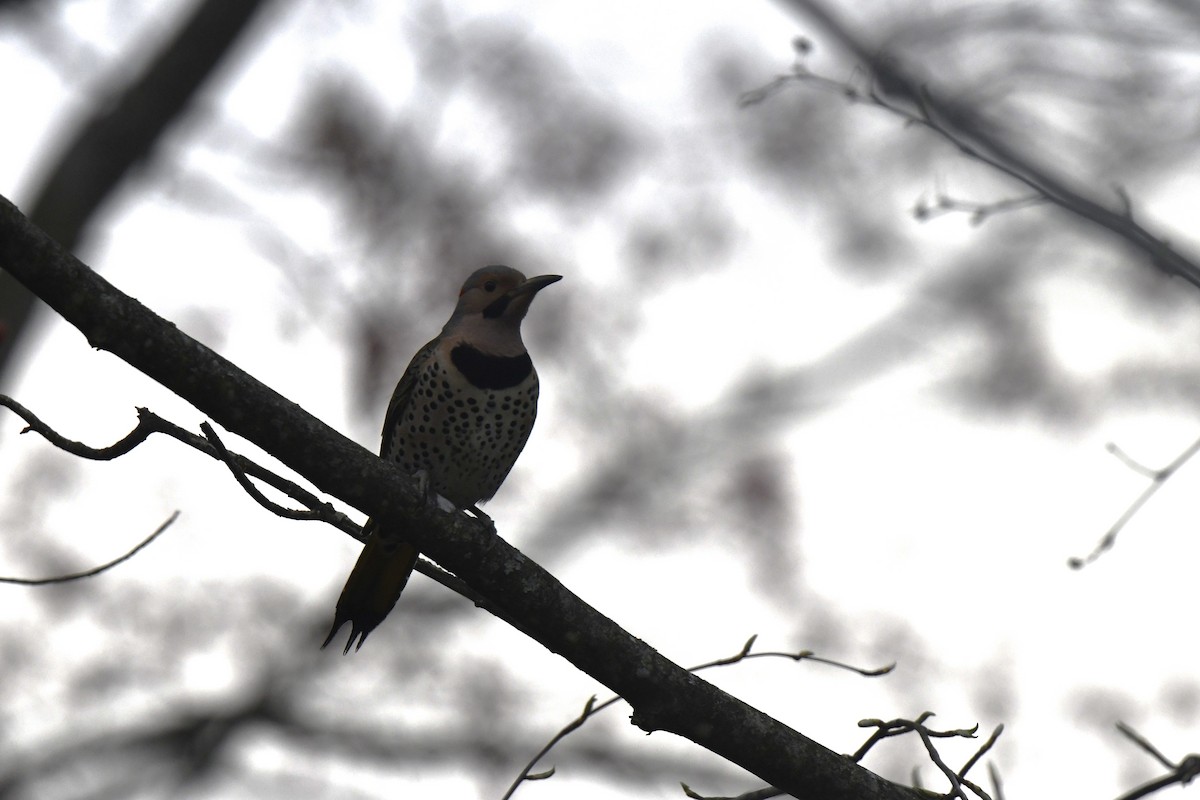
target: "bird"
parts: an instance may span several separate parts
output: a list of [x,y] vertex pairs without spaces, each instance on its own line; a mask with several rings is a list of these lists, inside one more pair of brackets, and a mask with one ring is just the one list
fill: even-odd
[[[454,311],[438,335],[416,352],[395,388],[385,416],[380,456],[414,476],[427,493],[434,492],[461,510],[465,508],[494,530],[491,520],[478,506],[495,495],[523,449],[535,423],[539,386],[538,376],[521,337],[521,324],[536,294],[563,276],[550,274],[527,278],[511,266],[493,265],[476,270],[463,282]],[[321,647],[327,647],[347,621],[352,630],[342,654],[358,649],[395,606],[420,555],[405,533],[371,518],[365,524],[366,543],[339,597],[331,630]]]

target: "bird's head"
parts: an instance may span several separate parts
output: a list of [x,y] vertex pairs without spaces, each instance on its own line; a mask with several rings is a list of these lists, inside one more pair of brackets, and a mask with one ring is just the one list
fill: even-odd
[[471,340],[488,350],[498,352],[512,349],[514,333],[516,344],[520,343],[520,322],[524,318],[535,295],[543,288],[562,279],[562,275],[544,275],[527,278],[517,270],[503,265],[492,265],[477,270],[468,277],[461,288],[456,309],[444,328],[443,335]]

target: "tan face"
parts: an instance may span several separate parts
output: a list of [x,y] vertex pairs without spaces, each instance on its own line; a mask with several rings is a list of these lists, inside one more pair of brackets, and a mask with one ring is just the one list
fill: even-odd
[[460,311],[465,314],[479,313],[511,293],[525,283],[525,276],[517,270],[506,267],[494,266],[478,270],[467,279],[460,291],[458,306]]
[[533,298],[542,288],[561,279],[559,275],[545,275],[527,279],[520,271],[504,266],[490,266],[478,270],[469,277],[462,287],[454,316],[458,320],[478,315],[485,321],[496,321],[507,324],[519,324],[525,315]]
[[527,279],[521,272],[506,266],[489,266],[476,271],[464,283],[454,312],[442,330],[441,341],[447,348],[464,341],[482,352],[504,356],[519,355],[525,352],[520,333],[520,325],[535,295],[543,288],[561,279],[560,275],[543,275]]

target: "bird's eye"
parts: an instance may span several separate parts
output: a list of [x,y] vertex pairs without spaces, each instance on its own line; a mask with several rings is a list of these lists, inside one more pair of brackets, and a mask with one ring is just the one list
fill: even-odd
[[493,279],[485,282],[484,287],[485,291],[490,292],[488,293],[495,291],[497,287],[497,281]]

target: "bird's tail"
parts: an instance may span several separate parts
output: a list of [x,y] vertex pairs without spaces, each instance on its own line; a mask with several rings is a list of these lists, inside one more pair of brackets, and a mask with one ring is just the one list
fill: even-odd
[[344,587],[337,603],[334,623],[321,649],[329,645],[341,627],[348,621],[353,627],[343,653],[347,654],[357,640],[356,651],[360,648],[371,631],[382,622],[397,602],[417,561],[418,550],[409,543],[382,537],[377,527],[368,521],[369,537]]

